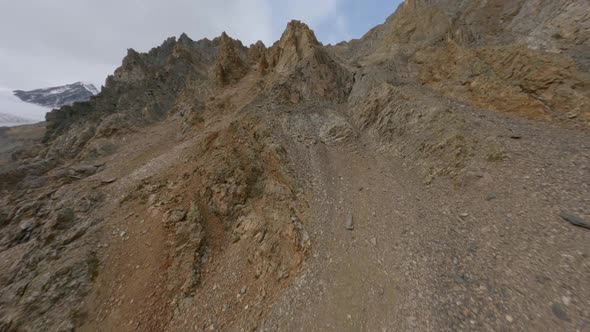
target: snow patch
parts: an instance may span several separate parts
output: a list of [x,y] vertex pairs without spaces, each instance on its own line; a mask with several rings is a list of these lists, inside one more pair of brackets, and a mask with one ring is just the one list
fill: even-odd
[[81,81],[82,82],[78,82],[83,85],[85,89],[91,92],[92,94],[96,95],[100,92],[99,91],[93,84],[89,82],[85,82]]
[[[0,86],[0,113],[2,113],[23,119],[30,120],[29,123],[41,122],[45,120],[45,115],[48,111],[48,109],[34,104],[24,102],[12,94],[12,89],[7,89]],[[12,122],[0,122],[0,126],[10,126],[21,125],[24,123],[16,123]]]

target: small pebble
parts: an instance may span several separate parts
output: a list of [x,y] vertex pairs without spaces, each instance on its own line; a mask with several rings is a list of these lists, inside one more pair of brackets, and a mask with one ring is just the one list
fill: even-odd
[[354,230],[353,218],[352,214],[349,213],[347,217],[346,222],[345,228],[348,230]]
[[563,210],[560,214],[561,218],[562,218],[572,224],[572,225],[588,229],[590,229],[590,223],[578,216],[564,211]]
[[558,319],[569,322],[570,320],[567,314],[564,310],[558,303],[554,303],[551,307],[551,309],[553,313]]

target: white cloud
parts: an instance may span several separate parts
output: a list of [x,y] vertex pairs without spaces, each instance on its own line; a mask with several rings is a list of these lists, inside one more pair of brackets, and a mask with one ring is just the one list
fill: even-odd
[[[45,117],[45,115],[49,110],[49,109],[29,103],[22,102],[22,101],[12,94],[12,90],[0,87],[0,113],[7,114],[31,120],[34,122],[43,121]],[[1,125],[7,125],[5,124],[0,124]]]
[[338,14],[334,20],[334,31],[331,37],[328,41],[329,43],[334,44],[340,42],[344,40],[348,40],[351,39],[349,29],[348,22],[347,18],[343,15]]
[[274,32],[275,39],[279,37],[287,22],[293,19],[301,20],[310,26],[316,33],[321,32],[320,35],[326,37],[324,41],[330,43],[338,42],[343,40],[349,38],[348,25],[344,14],[341,9],[344,0],[307,0],[291,1],[287,3],[283,1],[271,0],[273,4],[273,16],[275,21]]
[[287,5],[287,9],[291,17],[302,20],[311,25],[319,24],[332,17],[337,13],[338,5],[338,0],[300,0],[298,1],[290,1]]

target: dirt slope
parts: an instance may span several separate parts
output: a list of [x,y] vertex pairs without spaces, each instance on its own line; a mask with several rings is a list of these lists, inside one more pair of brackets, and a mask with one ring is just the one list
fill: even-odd
[[[486,158],[471,164],[461,175],[450,180],[424,181],[423,171],[365,135],[336,146],[319,145],[299,151],[297,160],[305,160],[301,172],[309,175],[310,211],[313,219],[308,228],[314,246],[301,278],[281,299],[264,325],[265,330],[403,331],[408,330],[559,330],[574,327],[583,330],[588,329],[588,312],[582,304],[588,302],[588,260],[587,231],[567,225],[558,215],[563,209],[587,214],[588,186],[582,179],[587,178],[588,145],[582,142],[586,134],[482,113],[465,110],[460,114],[481,136],[496,139],[502,147],[505,160],[490,161]],[[354,231],[346,230],[346,221],[349,214],[354,216]],[[308,118],[304,123],[313,123],[314,115],[299,115]],[[522,136],[520,140],[512,139],[513,131]]]
[[[50,112],[46,128],[18,128],[1,133],[0,171],[0,331],[207,331],[443,331],[472,330],[590,331],[590,225],[590,136],[587,105],[590,85],[583,51],[588,46],[585,1],[446,1],[408,0],[384,23],[359,40],[326,47],[303,22],[291,22],[279,41],[267,48],[262,42],[247,47],[225,34],[213,40],[192,41],[187,35],[169,39],[146,54],[130,51],[99,96],[89,101]],[[536,5],[543,9],[534,23],[527,16]]]

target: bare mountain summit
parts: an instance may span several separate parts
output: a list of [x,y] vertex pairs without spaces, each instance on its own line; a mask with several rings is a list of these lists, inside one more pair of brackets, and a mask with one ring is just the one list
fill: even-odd
[[74,330],[87,331],[504,331],[587,331],[590,327],[590,93],[589,60],[590,6],[587,0],[489,0],[459,1],[407,0],[384,22],[360,39],[324,47],[305,23],[292,21],[276,44],[247,46],[225,34],[212,40],[193,41],[184,33],[143,54],[131,49],[96,98],[48,112],[44,133],[38,125],[1,131],[3,149],[0,156],[0,331]]

